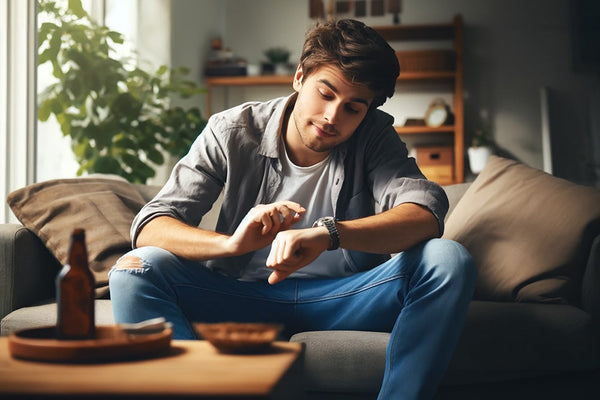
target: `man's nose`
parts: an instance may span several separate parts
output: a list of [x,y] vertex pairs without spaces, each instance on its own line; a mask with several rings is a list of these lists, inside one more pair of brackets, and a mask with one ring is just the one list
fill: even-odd
[[336,123],[341,111],[340,109],[341,105],[334,102],[330,102],[327,106],[325,110],[324,117],[325,120],[332,125]]

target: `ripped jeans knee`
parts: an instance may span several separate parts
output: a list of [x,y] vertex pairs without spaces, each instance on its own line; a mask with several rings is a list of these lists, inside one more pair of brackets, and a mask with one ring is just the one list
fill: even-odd
[[119,259],[114,267],[116,269],[143,269],[144,265],[141,258],[137,256],[131,255],[124,255]]
[[113,316],[116,323],[134,323],[157,317],[163,317],[177,327],[177,337],[190,339],[195,337],[193,330],[182,313],[177,303],[177,295],[173,286],[173,271],[182,269],[181,260],[168,251],[154,247],[142,247],[131,251],[120,258],[114,265],[109,274],[109,286]]
[[109,282],[111,281],[115,272],[126,272],[131,273],[142,274],[148,271],[148,266],[144,263],[143,259],[138,256],[127,254],[118,259],[115,265],[111,269],[108,274],[109,278]]
[[155,247],[140,247],[142,248],[137,248],[127,253],[118,259],[115,265],[111,269],[109,273],[109,277],[116,271],[124,270],[125,271],[135,273],[142,273],[146,272],[151,268],[160,268],[160,266],[171,261],[176,258],[173,254],[163,249]]

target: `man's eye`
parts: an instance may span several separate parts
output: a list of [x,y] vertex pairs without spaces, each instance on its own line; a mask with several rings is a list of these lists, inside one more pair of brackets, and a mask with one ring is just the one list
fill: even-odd
[[329,95],[329,94],[322,91],[319,91],[319,93],[323,99],[329,100],[332,99],[333,96]]
[[351,106],[347,106],[346,109],[349,113],[353,114],[357,114],[360,112]]

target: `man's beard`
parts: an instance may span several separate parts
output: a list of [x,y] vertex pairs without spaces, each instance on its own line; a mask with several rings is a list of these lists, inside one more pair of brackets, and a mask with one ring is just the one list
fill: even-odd
[[[305,146],[313,151],[318,152],[327,152],[332,150],[335,146],[335,144],[326,144],[320,141],[316,140],[312,141],[310,140],[311,136],[309,133],[305,135],[303,130],[301,128],[301,124],[298,118],[294,112],[292,112],[292,116],[296,130],[302,142]],[[306,125],[308,129],[308,127],[315,126],[311,123]],[[328,133],[332,131],[324,130]]]

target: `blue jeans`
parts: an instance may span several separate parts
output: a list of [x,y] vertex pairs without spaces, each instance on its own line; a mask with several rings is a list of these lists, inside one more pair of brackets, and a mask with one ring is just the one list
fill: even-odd
[[110,291],[115,322],[137,322],[162,315],[173,324],[173,337],[177,339],[196,339],[191,321],[214,322],[218,321],[261,322],[276,322],[284,324],[287,334],[311,330],[354,330],[391,332],[387,350],[385,373],[379,399],[429,399],[433,397],[449,363],[462,330],[464,318],[475,287],[476,268],[468,252],[457,242],[435,238],[400,254],[374,269],[344,278],[322,279],[287,279],[273,286],[264,281],[244,282],[212,272],[200,263],[183,260],[164,250],[153,247],[138,248],[127,254],[142,260],[137,268],[113,268],[110,274]]

